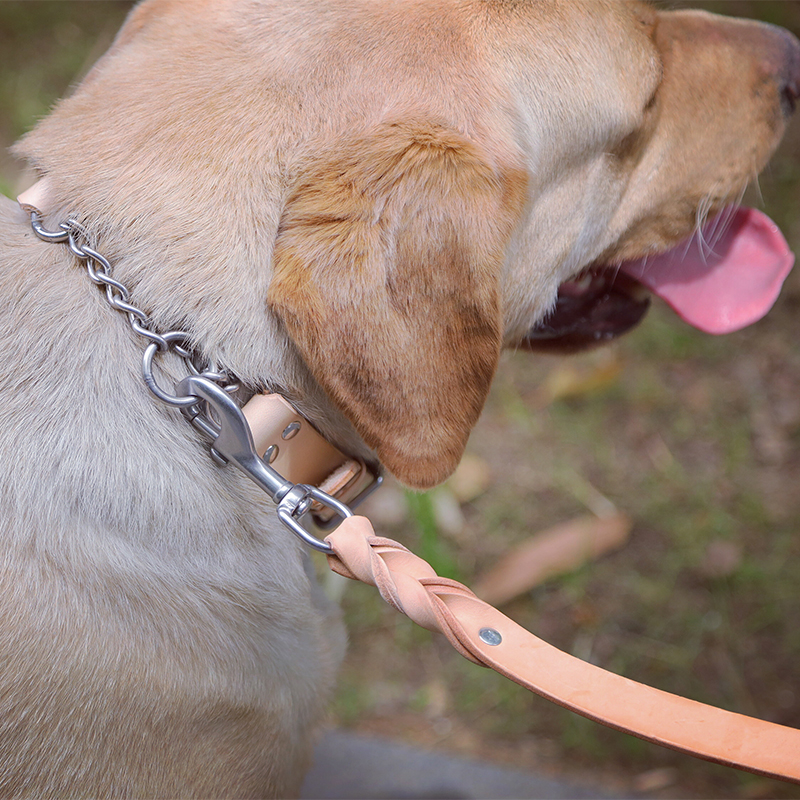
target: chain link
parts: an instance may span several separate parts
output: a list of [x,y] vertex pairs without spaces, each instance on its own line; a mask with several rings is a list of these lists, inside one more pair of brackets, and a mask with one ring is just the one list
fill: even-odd
[[155,356],[172,350],[183,359],[190,373],[210,380],[229,393],[237,392],[239,385],[212,363],[201,369],[195,363],[194,355],[189,347],[189,336],[183,331],[170,331],[162,334],[152,328],[148,315],[130,302],[130,292],[125,285],[111,277],[111,265],[107,258],[89,246],[87,233],[84,227],[74,219],[61,223],[56,231],[47,230],[42,223],[41,217],[37,212],[31,211],[31,225],[34,232],[40,239],[49,242],[66,244],[71,252],[83,263],[90,280],[104,290],[106,300],[110,307],[127,315],[132,330],[147,341],[142,363],[143,378],[150,391],[161,401],[170,406],[186,408],[199,404],[200,399],[192,395],[178,395],[165,391],[158,383],[153,372],[153,363]]

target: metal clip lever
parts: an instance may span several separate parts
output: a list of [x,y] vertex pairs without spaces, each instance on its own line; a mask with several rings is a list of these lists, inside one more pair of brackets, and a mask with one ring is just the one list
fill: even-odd
[[[311,547],[322,552],[330,552],[331,548],[301,525],[300,519],[310,508],[312,501],[316,501],[333,510],[343,518],[353,516],[350,508],[314,486],[293,483],[282,476],[257,454],[249,425],[238,405],[221,387],[201,376],[191,375],[182,380],[175,389],[179,396],[193,396],[198,398],[198,403],[182,410],[193,424],[213,439],[213,451],[228,462],[233,464],[268,494],[277,505],[277,513],[283,524]],[[199,407],[204,400],[213,411],[213,415],[204,415]]]
[[293,488],[293,484],[284,478],[261,459],[256,452],[249,426],[237,404],[221,387],[203,377],[191,375],[185,378],[176,387],[178,396],[193,396],[207,403],[214,416],[202,415],[197,403],[189,407],[187,416],[193,421],[200,416],[198,427],[213,439],[214,450],[245,473],[268,494],[276,504]]

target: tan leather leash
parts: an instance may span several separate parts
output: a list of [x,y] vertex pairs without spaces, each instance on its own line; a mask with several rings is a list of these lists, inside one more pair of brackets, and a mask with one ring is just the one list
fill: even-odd
[[332,571],[377,587],[385,601],[425,628],[442,632],[461,655],[476,663],[487,666],[528,689],[564,707],[610,727],[707,760],[768,776],[800,783],[800,730],[719,709],[632,681],[564,653],[530,633],[456,581],[438,577],[429,564],[393,540],[376,536],[368,518],[352,515],[325,539],[334,552],[327,558]]

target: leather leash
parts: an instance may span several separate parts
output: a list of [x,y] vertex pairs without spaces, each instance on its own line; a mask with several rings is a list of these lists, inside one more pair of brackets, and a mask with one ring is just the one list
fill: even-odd
[[610,727],[710,761],[768,776],[800,783],[800,730],[734,713],[652,688],[615,674],[566,654],[530,633],[456,581],[437,576],[430,565],[393,540],[376,536],[368,518],[352,515],[325,539],[334,552],[327,559],[333,572],[376,586],[384,600],[425,628],[443,633],[458,652],[473,662],[491,668],[524,687],[564,707]]

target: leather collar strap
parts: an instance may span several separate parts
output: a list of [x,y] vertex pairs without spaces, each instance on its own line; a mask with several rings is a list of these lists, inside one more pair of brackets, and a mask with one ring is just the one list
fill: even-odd
[[377,587],[385,601],[425,628],[442,632],[462,655],[476,663],[491,668],[528,689],[564,707],[610,727],[707,760],[768,776],[800,783],[800,730],[737,714],[648,687],[575,658],[541,640],[486,603],[460,583],[437,576],[429,564],[393,540],[376,536],[368,519],[356,516],[348,518],[325,539],[335,553],[327,558],[332,571]]
[[[294,484],[308,484],[318,487],[327,494],[348,505],[356,505],[376,483],[376,473],[372,471],[359,459],[346,456],[319,434],[309,422],[279,394],[257,394],[241,409],[249,425],[257,454],[263,458],[282,476]],[[311,507],[317,521],[327,525],[335,516],[335,511],[324,509],[317,504]]]

